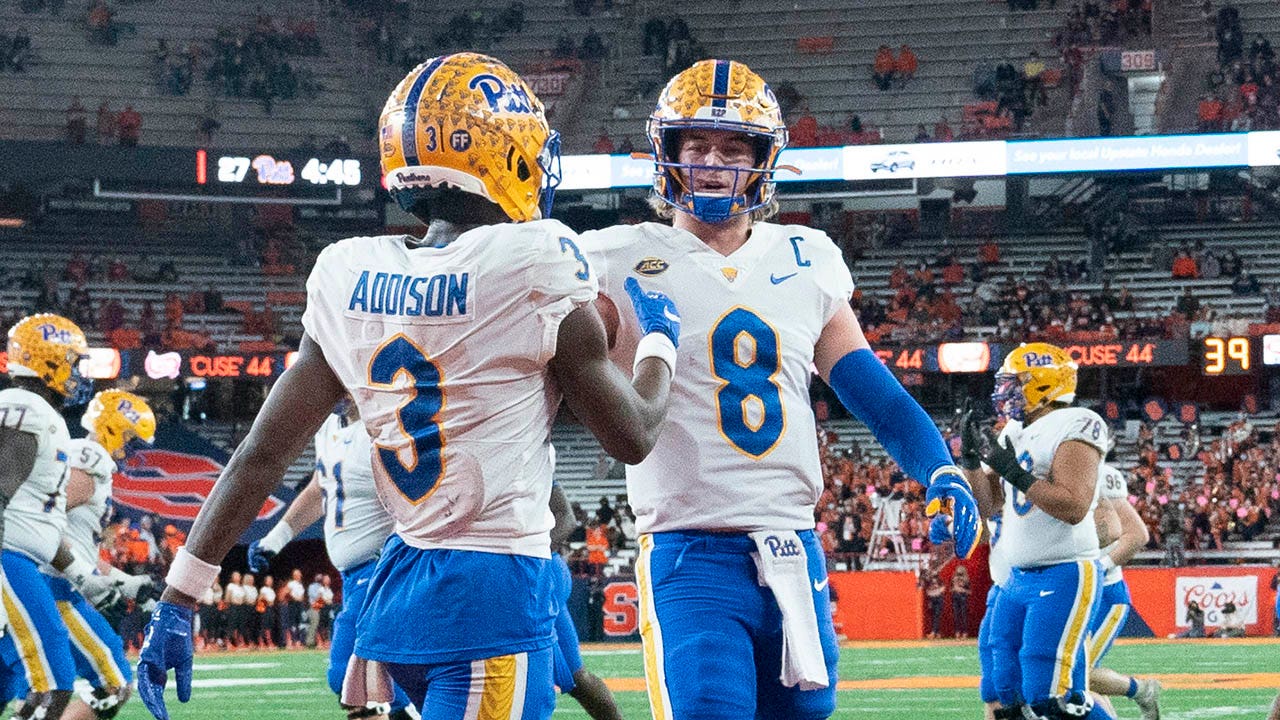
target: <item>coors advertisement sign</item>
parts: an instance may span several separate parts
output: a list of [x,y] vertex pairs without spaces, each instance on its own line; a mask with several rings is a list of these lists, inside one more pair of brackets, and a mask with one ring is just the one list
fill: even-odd
[[1246,626],[1258,623],[1258,575],[1225,577],[1178,577],[1176,581],[1176,602],[1177,624],[1180,628],[1189,626],[1186,613],[1189,603],[1194,602],[1205,611],[1205,626],[1220,626],[1222,621],[1222,608],[1229,602],[1233,602]]

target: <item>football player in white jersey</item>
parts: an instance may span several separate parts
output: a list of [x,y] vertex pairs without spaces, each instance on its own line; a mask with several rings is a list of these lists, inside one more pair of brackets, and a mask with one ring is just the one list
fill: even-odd
[[[156,423],[153,411],[142,397],[123,390],[106,390],[95,394],[80,422],[89,433],[86,439],[71,440],[69,453],[70,475],[67,485],[67,526],[64,538],[77,560],[98,567],[101,533],[110,519],[113,474],[133,449],[153,443]],[[69,705],[63,720],[105,720],[116,716],[131,694],[132,668],[124,652],[122,640],[109,621],[63,578],[45,575],[69,634],[78,674],[90,682],[90,689]],[[122,606],[125,597],[134,598],[152,583],[148,575],[130,575],[111,567],[107,574],[122,595],[118,606]]]
[[[1099,470],[1100,497],[1095,517],[1099,532],[1099,541],[1102,546],[1100,564],[1104,572],[1099,610],[1091,620],[1086,648],[1090,667],[1089,689],[1104,699],[1109,696],[1125,696],[1134,700],[1141,709],[1143,720],[1158,720],[1160,685],[1157,679],[1126,676],[1099,665],[1125,624],[1131,605],[1129,590],[1121,569],[1148,543],[1149,534],[1145,523],[1130,503],[1128,488],[1122,472],[1107,463],[1101,463]],[[1104,532],[1104,525],[1111,531]]]
[[[641,537],[637,567],[648,695],[656,718],[825,718],[835,710],[838,647],[830,614],[825,561],[814,533],[814,509],[823,486],[809,387],[814,365],[847,408],[865,422],[909,475],[927,486],[929,513],[953,512],[958,554],[969,556],[982,532],[972,493],[930,418],[874,355],[848,302],[854,285],[840,252],[826,235],[810,228],[764,222],[776,211],[774,173],[788,136],[775,97],[763,79],[740,62],[707,59],[674,76],[661,92],[647,130],[656,163],[655,202],[672,224],[648,223],[585,233],[581,240],[606,297],[625,308],[626,285],[639,279],[671,296],[681,306],[682,336],[668,420],[652,454],[627,468],[628,493]],[[621,311],[614,358],[627,367],[645,331]]]
[[[334,620],[327,675],[330,690],[340,696],[347,667],[355,644],[356,622],[369,587],[369,581],[383,545],[394,529],[394,521],[377,497],[371,463],[372,446],[357,407],[345,399],[315,435],[316,468],[311,482],[299,493],[283,516],[265,537],[249,545],[248,564],[254,572],[267,573],[271,560],[295,537],[323,516],[326,549],[330,562],[342,573],[343,609]],[[354,714],[365,713],[364,717],[408,718],[408,698],[397,686],[389,708],[346,708]]]
[[22,319],[8,331],[8,371],[14,386],[0,393],[0,486],[11,488],[21,480],[4,510],[3,567],[3,602],[12,631],[0,639],[0,653],[12,673],[21,672],[25,679],[10,686],[27,688],[22,704],[15,712],[14,718],[40,717],[49,720],[60,719],[71,700],[76,671],[67,630],[40,567],[48,564],[61,572],[95,602],[112,592],[107,578],[96,575],[94,565],[75,558],[61,539],[66,528],[69,432],[57,407],[85,404],[92,390],[88,380],[79,374],[78,363],[88,352],[84,334],[71,320],[52,314],[36,314]]
[[980,470],[968,471],[976,486],[985,482],[993,497],[1003,496],[1000,547],[1012,570],[992,609],[991,636],[993,675],[1001,708],[994,713],[997,718],[1112,718],[1088,693],[1086,643],[1088,621],[1101,599],[1098,539],[1093,514],[1098,495],[1098,466],[1108,447],[1107,427],[1097,413],[1074,406],[1078,367],[1064,350],[1046,343],[1030,343],[1011,351],[998,370],[992,398],[997,415],[1008,419],[998,438],[989,434]]
[[276,383],[244,442],[237,448],[167,574],[168,587],[152,618],[139,666],[139,693],[156,717],[167,718],[162,691],[168,668],[177,668],[178,700],[189,698],[191,671],[190,610],[257,509],[345,392],[352,394],[372,440],[374,483],[396,526],[372,574],[342,699],[350,706],[390,700],[388,672],[428,720],[451,720],[481,713],[533,720],[552,714],[553,575],[549,556],[550,430],[562,397],[610,453],[637,464],[651,451],[663,418],[675,360],[679,318],[670,299],[632,283],[630,298],[646,334],[631,383],[608,359],[606,330],[594,306],[597,277],[568,227],[547,218],[558,173],[558,137],[546,124],[542,105],[519,76],[497,60],[469,52],[431,59],[411,71],[392,93],[383,110],[379,140],[388,187],[401,205],[429,224],[424,239],[396,236],[345,239],[322,252],[309,279],[303,338],[296,362]]

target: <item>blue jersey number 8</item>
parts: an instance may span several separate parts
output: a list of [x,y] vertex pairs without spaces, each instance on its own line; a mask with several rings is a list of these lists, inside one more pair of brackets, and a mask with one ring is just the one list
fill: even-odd
[[715,325],[710,334],[711,371],[721,384],[716,394],[719,426],[722,434],[735,448],[755,459],[763,457],[775,447],[783,432],[785,426],[780,387],[774,378],[780,369],[779,341],[776,331],[758,316],[746,308],[738,307],[728,313]]
[[445,441],[440,423],[445,401],[440,370],[425,354],[402,334],[397,334],[378,349],[371,359],[368,372],[370,385],[375,388],[392,389],[397,377],[404,372],[408,377],[412,387],[410,397],[399,407],[397,415],[401,428],[411,441],[413,459],[406,465],[394,449],[375,443],[376,456],[382,467],[402,495],[415,505],[423,501],[435,490],[444,471],[444,460],[441,452]]

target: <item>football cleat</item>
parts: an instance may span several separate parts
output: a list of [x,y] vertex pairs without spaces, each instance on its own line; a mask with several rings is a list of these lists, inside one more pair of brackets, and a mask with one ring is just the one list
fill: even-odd
[[156,423],[154,413],[144,398],[130,392],[114,389],[100,392],[95,395],[81,419],[81,426],[94,436],[99,444],[118,462],[123,460],[140,445],[150,445],[154,442]]
[[395,88],[387,100],[380,117],[379,143],[382,169],[389,192],[407,212],[415,205],[418,190],[444,187],[453,188],[481,196],[499,206],[514,223],[550,217],[554,191],[560,180],[559,135],[549,128],[542,104],[520,76],[495,58],[466,52],[436,57],[414,68]]
[[998,416],[1021,421],[1027,413],[1056,402],[1071,403],[1075,398],[1078,366],[1066,351],[1049,343],[1035,342],[1020,345],[1006,356],[995,378],[995,386],[991,396],[993,407]]
[[41,313],[24,317],[9,330],[7,348],[8,373],[12,377],[28,377],[37,378],[63,398],[66,406],[82,405],[89,400],[92,389],[92,381],[80,374],[79,364],[89,351],[84,332],[70,319],[52,313]]
[[[662,91],[646,128],[656,165],[654,188],[656,196],[678,210],[693,214],[705,222],[715,223],[769,206],[773,202],[776,189],[774,181],[778,158],[788,141],[788,134],[776,97],[765,81],[742,63],[725,60],[702,60],[673,77]],[[755,165],[753,169],[729,168],[679,163],[679,132],[686,129],[718,130],[742,133],[750,138],[756,150]],[[691,180],[693,172],[726,171],[735,172],[733,191],[727,196],[694,193]]]

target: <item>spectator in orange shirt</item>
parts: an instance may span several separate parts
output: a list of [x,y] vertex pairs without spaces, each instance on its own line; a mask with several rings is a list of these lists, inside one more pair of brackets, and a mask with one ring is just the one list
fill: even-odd
[[806,103],[801,114],[790,126],[790,144],[799,147],[811,147],[817,145],[818,125],[817,121]]
[[909,46],[905,43],[900,46],[898,57],[895,63],[895,69],[899,82],[905,84],[906,81],[913,79],[918,67],[918,60],[915,54]]
[[999,246],[994,239],[988,237],[979,248],[979,259],[985,265],[991,265],[998,264],[1001,258]]
[[130,105],[126,105],[117,120],[117,133],[120,145],[130,147],[137,147],[142,123],[142,116]]
[[1189,279],[1197,278],[1199,275],[1198,265],[1194,257],[1184,249],[1179,251],[1172,264],[1172,278]]
[[593,146],[593,152],[600,154],[611,154],[615,152],[615,146],[612,140],[608,134],[607,130],[602,129],[600,134]]
[[586,529],[586,543],[588,554],[588,561],[595,575],[600,575],[608,561],[609,540],[607,526],[597,518],[593,518]]
[[952,129],[949,125],[944,114],[939,119],[934,128],[934,142],[949,142],[954,139],[954,135]]
[[944,284],[951,285],[955,285],[963,282],[965,275],[964,268],[958,261],[953,258],[949,264],[945,266],[942,272],[942,279]]
[[1222,118],[1224,107],[1223,102],[1213,95],[1204,95],[1200,101],[1198,107],[1199,130],[1203,132],[1208,131],[1222,130]]
[[885,91],[890,88],[897,65],[893,52],[887,45],[882,45],[878,48],[873,65],[873,79],[879,90]]

